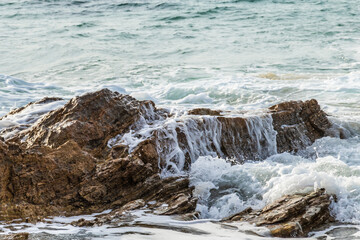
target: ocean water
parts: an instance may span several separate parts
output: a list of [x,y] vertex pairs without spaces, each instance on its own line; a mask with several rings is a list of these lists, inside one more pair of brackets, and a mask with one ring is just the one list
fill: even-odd
[[[360,236],[360,6],[357,0],[184,0],[164,1],[152,0],[0,0],[0,117],[12,109],[47,96],[61,97],[66,100],[89,91],[95,91],[104,87],[142,99],[151,99],[158,105],[179,113],[179,119],[183,110],[199,107],[227,110],[235,113],[247,111],[251,114],[282,101],[316,99],[329,115],[332,121],[346,130],[348,139],[326,137],[317,141],[298,155],[286,153],[278,154],[272,147],[268,152],[274,153],[263,162],[253,162],[232,166],[224,160],[202,150],[202,144],[193,145],[198,148],[189,176],[199,199],[198,209],[202,215],[202,219],[186,223],[136,212],[140,221],[155,222],[160,225],[171,224],[172,228],[154,228],[138,227],[135,221],[132,229],[121,228],[81,229],[70,227],[67,219],[55,219],[50,225],[0,226],[0,234],[27,229],[35,234],[60,234],[77,239],[116,238],[121,235],[123,239],[183,239],[183,237],[225,239],[241,238],[257,239],[254,233],[267,236],[265,230],[243,225],[224,228],[216,220],[247,207],[260,208],[284,194],[307,192],[323,186],[328,192],[337,194],[339,201],[332,206],[333,215],[343,224],[314,233],[314,238],[353,239]],[[31,109],[22,115],[0,121],[0,128],[33,121],[44,112],[60,106],[62,103]],[[129,146],[138,140],[129,135],[127,139]],[[172,122],[165,122],[166,127],[171,130]],[[177,173],[182,172],[182,166],[176,165]],[[184,226],[192,228],[194,232],[183,230]],[[254,129],[259,128],[259,122],[254,124]],[[146,128],[141,136],[146,137]],[[269,147],[273,146],[269,138]]]

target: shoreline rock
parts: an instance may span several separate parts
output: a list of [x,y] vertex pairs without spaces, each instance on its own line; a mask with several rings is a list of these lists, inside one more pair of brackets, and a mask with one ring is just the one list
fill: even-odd
[[[168,215],[181,214],[194,215],[197,201],[190,186],[188,176],[179,174],[188,170],[197,157],[205,155],[234,158],[237,165],[247,160],[261,160],[277,152],[295,152],[312,144],[315,140],[324,136],[331,125],[326,115],[315,100],[282,103],[269,108],[267,116],[248,117],[228,116],[220,111],[207,109],[197,109],[190,111],[187,118],[166,122],[173,117],[166,109],[158,109],[152,101],[138,101],[130,96],[105,89],[73,98],[62,107],[44,114],[40,119],[31,125],[20,128],[11,137],[1,138],[3,134],[8,133],[6,129],[0,130],[0,220],[10,221],[19,218],[25,221],[38,221],[45,217],[53,215],[75,215],[99,212],[108,209],[119,209],[134,201],[139,201],[146,204],[156,201],[151,207],[155,213]],[[19,113],[29,106],[60,100],[47,97],[45,100],[29,104],[4,116],[3,120],[10,115]],[[163,177],[165,173],[177,173],[177,176]],[[144,128],[149,130],[142,132]]]
[[286,195],[274,202],[266,206],[261,210],[255,210],[248,208],[241,212],[221,220],[225,222],[244,221],[256,224],[256,226],[265,226],[270,229],[270,232],[273,237],[305,237],[309,232],[322,225],[333,222],[336,220],[331,216],[329,208],[332,200],[337,197],[325,193],[325,189],[317,189],[319,190],[306,194],[302,194]]

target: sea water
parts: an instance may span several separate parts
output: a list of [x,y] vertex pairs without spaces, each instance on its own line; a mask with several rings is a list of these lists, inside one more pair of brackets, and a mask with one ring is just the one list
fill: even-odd
[[[277,154],[270,137],[268,143],[270,156],[261,162],[249,161],[242,165],[233,165],[203,149],[206,136],[216,137],[216,130],[201,138],[190,131],[188,137],[193,143],[192,166],[188,174],[199,198],[197,210],[201,212],[201,220],[183,222],[167,218],[151,216],[143,212],[136,212],[138,218],[125,227],[74,228],[68,224],[71,219],[61,218],[34,225],[0,226],[0,234],[27,230],[44,238],[57,235],[61,238],[84,239],[116,238],[120,236],[124,239],[207,239],[260,238],[256,235],[268,236],[266,230],[243,224],[223,227],[217,220],[248,207],[258,209],[286,194],[311,191],[322,186],[338,196],[338,201],[332,205],[332,214],[342,225],[314,233],[314,237],[359,239],[360,219],[360,5],[357,0],[310,0],[306,1],[284,0],[176,0],[170,1],[148,0],[92,0],[1,0],[0,7],[0,117],[13,109],[47,96],[68,99],[86,92],[107,88],[142,99],[153,100],[158,106],[167,108],[181,119],[184,110],[199,107],[226,110],[235,113],[254,112],[285,100],[304,100],[315,98],[330,116],[332,122],[346,129],[347,139],[325,137],[296,155],[288,153]],[[32,108],[22,114],[0,121],[0,128],[32,122],[45,112],[61,106],[64,101]],[[164,134],[170,134],[174,118],[160,123],[158,127],[166,126]],[[137,139],[130,134],[117,138],[134,145]],[[162,225],[154,228],[139,227],[136,221]],[[195,131],[188,118],[182,127]],[[174,167],[177,173],[183,173],[180,160]],[[260,128],[261,122],[254,121],[252,129]],[[145,122],[142,132],[145,139],[148,130]],[[216,122],[208,120],[216,128]]]

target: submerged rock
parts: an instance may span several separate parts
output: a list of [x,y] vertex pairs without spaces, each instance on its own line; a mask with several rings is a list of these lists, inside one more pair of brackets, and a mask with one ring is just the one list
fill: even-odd
[[[269,112],[266,116],[245,117],[220,115],[218,111],[199,109],[195,110],[190,114],[204,114],[208,115],[188,115],[184,118],[175,119],[167,110],[156,108],[152,101],[139,101],[129,96],[105,89],[73,98],[62,107],[42,115],[40,119],[14,133],[11,137],[1,138],[0,132],[0,220],[22,219],[29,221],[36,221],[50,215],[72,215],[97,212],[107,209],[121,209],[131,203],[146,203],[156,214],[194,216],[197,199],[193,195],[188,178],[184,173],[199,156],[208,155],[235,159],[236,164],[247,160],[260,160],[278,152],[295,151],[310,145],[318,138],[322,137],[331,125],[315,100],[283,103],[270,108]],[[7,116],[24,111],[25,107],[11,112]],[[45,101],[56,101],[59,99],[49,99]]]
[[222,220],[225,221],[245,221],[256,224],[258,226],[265,226],[269,228],[272,236],[277,237],[297,237],[306,236],[309,232],[322,225],[334,221],[334,218],[331,216],[329,207],[334,196],[325,193],[325,189],[320,189],[316,191],[308,194],[301,194],[287,195],[268,205],[261,210],[255,210],[248,208],[241,212]]

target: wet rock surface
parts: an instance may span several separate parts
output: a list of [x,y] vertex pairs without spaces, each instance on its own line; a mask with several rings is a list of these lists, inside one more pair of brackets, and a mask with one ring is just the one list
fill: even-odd
[[61,108],[48,113],[30,127],[18,133],[6,141],[0,139],[0,182],[1,186],[0,199],[0,220],[7,220],[19,218],[36,221],[45,216],[54,215],[69,215],[87,213],[124,205],[133,200],[140,199],[161,201],[165,204],[176,196],[189,199],[189,201],[175,209],[164,210],[163,214],[189,212],[194,210],[196,202],[192,195],[192,189],[187,178],[169,178],[163,179],[159,177],[158,157],[154,142],[150,140],[142,141],[129,155],[127,147],[108,148],[107,143],[110,138],[127,131],[133,123],[144,117],[154,119],[166,116],[166,111],[156,109],[151,101],[138,101],[130,97],[106,90],[84,95],[71,100]]
[[[332,125],[325,114],[320,107],[315,99],[304,102],[298,101],[286,102],[270,107],[266,115],[260,116],[245,117],[228,115],[217,115],[218,111],[206,109],[198,109],[190,110],[189,114],[197,115],[203,113],[200,117],[188,118],[177,124],[177,126],[172,128],[165,126],[155,132],[157,144],[169,147],[160,152],[160,163],[163,168],[171,166],[165,164],[170,162],[176,163],[180,157],[184,162],[183,168],[187,169],[198,157],[207,155],[233,159],[235,163],[242,163],[247,160],[262,160],[276,153],[289,152],[296,152],[313,144],[315,140],[325,136],[327,131]],[[181,153],[170,156],[177,148],[181,148]],[[175,141],[170,135],[176,135]]]
[[188,110],[188,114],[193,115],[204,115],[217,116],[221,116],[221,111],[219,110],[213,110],[206,108],[195,108],[197,109],[193,109],[189,111]]
[[293,101],[281,103],[273,106],[269,108],[273,121],[274,130],[277,131],[277,135],[276,139],[277,143],[277,150],[279,153],[284,152],[296,152],[312,144],[315,140],[325,136],[326,131],[331,128],[331,124],[327,117],[326,113],[320,109],[318,102],[314,99],[305,102],[299,101]]
[[334,197],[325,193],[325,189],[320,189],[316,191],[308,194],[301,194],[287,195],[268,205],[261,210],[254,210],[250,208],[224,219],[225,222],[238,221],[245,221],[256,224],[258,226],[265,226],[269,228],[272,236],[277,237],[293,237],[306,236],[309,232],[322,225],[327,223],[334,222],[334,218],[331,216],[329,207]]
[[[167,110],[156,108],[152,101],[139,101],[131,97],[105,89],[73,98],[62,107],[42,115],[40,119],[4,138],[2,134],[6,133],[7,129],[0,131],[0,220],[22,219],[24,221],[38,221],[47,216],[54,215],[75,215],[102,211],[106,209],[115,209],[108,217],[117,215],[116,209],[147,207],[157,214],[170,215],[177,214],[189,219],[197,215],[195,211],[197,200],[193,193],[186,175],[165,177],[160,175],[165,171],[176,172],[175,170],[186,171],[199,156],[208,155],[235,159],[236,164],[248,160],[261,160],[277,152],[296,151],[309,145],[322,136],[331,125],[326,116],[315,100],[303,102],[290,102],[274,105],[266,116],[254,117],[220,116],[220,111],[205,109],[195,109],[187,119],[172,121],[176,124],[170,125],[166,121],[172,117]],[[46,97],[42,102],[33,103],[12,112],[2,118],[17,114],[31,106],[61,100]],[[140,131],[149,128],[145,135]],[[105,216],[101,221],[107,221]]]
[[29,238],[29,233],[19,233],[15,234],[10,234],[6,236],[0,236],[0,240],[28,240]]

